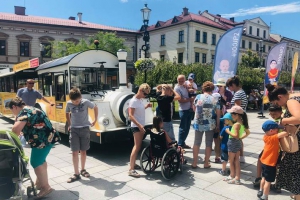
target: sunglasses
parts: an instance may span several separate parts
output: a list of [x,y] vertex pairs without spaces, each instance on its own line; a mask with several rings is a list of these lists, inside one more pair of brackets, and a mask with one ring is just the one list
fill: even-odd
[[224,87],[219,85],[218,85],[217,87]]
[[27,83],[29,84],[33,84],[35,83],[29,82]]

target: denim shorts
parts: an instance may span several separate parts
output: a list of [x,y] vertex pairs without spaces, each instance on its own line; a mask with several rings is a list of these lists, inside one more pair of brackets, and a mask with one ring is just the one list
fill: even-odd
[[221,153],[221,160],[227,162],[228,162],[228,151],[222,150]]
[[137,132],[141,132],[140,131],[138,127],[131,127],[131,131],[133,134]]

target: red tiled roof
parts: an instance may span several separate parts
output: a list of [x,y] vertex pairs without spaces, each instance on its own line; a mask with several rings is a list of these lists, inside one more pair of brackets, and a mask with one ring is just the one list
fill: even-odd
[[[203,16],[191,13],[188,13],[190,14],[184,16],[184,15],[175,16],[178,20],[179,21],[172,24],[172,22],[174,18],[167,20],[164,24],[160,23],[162,25],[159,27],[155,28],[155,24],[148,27],[148,31],[149,31],[166,27],[171,26],[176,24],[180,24],[186,22],[193,21],[208,25],[208,26],[212,26],[220,29],[227,30],[233,27],[234,27],[234,25],[222,23],[220,20],[220,22],[216,22],[209,19]],[[228,20],[228,21],[232,22],[229,20]],[[235,24],[234,22],[233,24]]]
[[206,13],[212,16],[213,17],[217,18],[222,22],[233,25],[234,25],[238,22],[232,22],[231,20],[221,17],[218,16],[210,13]]
[[80,23],[76,20],[72,20],[55,18],[43,17],[37,16],[19,15],[8,13],[0,13],[0,20],[10,21],[19,22],[34,23],[48,25],[65,26],[83,28],[100,29],[105,30],[118,31],[135,32],[137,31],[126,29],[103,25],[82,21],[82,23]]

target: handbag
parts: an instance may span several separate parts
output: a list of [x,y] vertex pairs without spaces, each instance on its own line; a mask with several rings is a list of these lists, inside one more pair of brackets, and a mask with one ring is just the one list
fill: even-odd
[[300,128],[300,124],[298,127],[294,125],[286,125],[285,128],[285,130],[289,135],[279,139],[281,148],[284,152],[290,153],[294,153],[298,151],[299,151],[299,146],[298,141],[297,134]]

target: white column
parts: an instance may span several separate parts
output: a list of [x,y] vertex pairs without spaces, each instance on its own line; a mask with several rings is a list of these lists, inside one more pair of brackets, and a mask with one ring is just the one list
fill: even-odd
[[119,90],[122,90],[127,89],[127,81],[126,64],[127,52],[125,50],[121,49],[117,52],[117,56],[119,61]]

